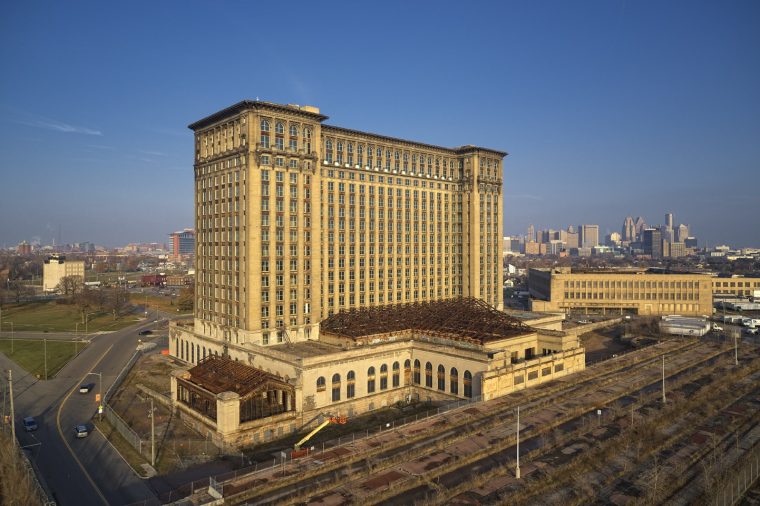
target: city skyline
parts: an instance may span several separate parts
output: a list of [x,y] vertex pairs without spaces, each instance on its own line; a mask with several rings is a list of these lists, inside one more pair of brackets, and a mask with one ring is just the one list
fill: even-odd
[[[547,5],[509,4],[462,11],[451,4],[432,10],[423,5],[387,4],[382,11],[300,4],[284,40],[276,23],[257,23],[253,33],[249,20],[279,16],[278,6],[238,6],[233,18],[226,9],[195,3],[182,10],[167,2],[129,11],[114,5],[11,4],[2,22],[2,51],[7,73],[0,86],[0,165],[5,191],[0,203],[0,244],[11,246],[37,236],[49,243],[61,226],[63,243],[90,241],[107,246],[166,240],[166,233],[192,224],[192,135],[186,124],[243,98],[316,105],[332,114],[327,124],[350,124],[362,129],[443,146],[472,141],[506,151],[504,184],[505,236],[524,231],[529,223],[599,223],[600,235],[619,230],[618,218],[600,221],[599,216],[624,216],[634,209],[651,219],[668,209],[686,217],[705,244],[760,245],[760,171],[756,171],[760,132],[760,70],[755,62],[760,6],[754,3],[595,4],[584,10],[557,2]],[[306,55],[315,26],[340,27],[351,44]],[[244,54],[256,55],[257,65],[239,65]],[[198,38],[197,35],[224,29],[225,37]],[[459,71],[458,61],[470,63],[481,71]],[[391,29],[400,37],[370,37]],[[418,41],[409,51],[406,39]]]

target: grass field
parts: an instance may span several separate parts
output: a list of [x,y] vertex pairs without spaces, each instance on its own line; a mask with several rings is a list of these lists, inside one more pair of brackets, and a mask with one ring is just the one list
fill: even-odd
[[[153,310],[156,309],[166,312],[181,314],[189,314],[193,311],[177,311],[177,306],[178,296],[147,295],[147,302],[149,309]],[[133,294],[132,303],[142,305],[146,303],[146,295],[142,294]]]
[[[82,316],[76,306],[49,302],[34,302],[10,305],[3,307],[2,316],[2,331],[6,333],[11,331],[11,321],[15,332],[31,331],[38,332],[74,332],[77,328],[77,322],[79,332],[84,334],[85,326],[82,322]],[[91,313],[87,327],[88,332],[115,330],[131,325],[135,323],[135,316],[129,315],[115,320],[111,314],[103,313]]]
[[0,351],[28,372],[41,378],[45,378],[45,348],[47,353],[47,377],[51,378],[69,361],[87,345],[87,344],[68,341],[49,340],[45,343],[42,339],[12,339],[2,338],[0,342]]

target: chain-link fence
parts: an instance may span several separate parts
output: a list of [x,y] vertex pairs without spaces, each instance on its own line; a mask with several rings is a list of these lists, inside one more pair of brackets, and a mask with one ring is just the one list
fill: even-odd
[[[3,467],[14,464],[19,467],[21,472],[26,478],[31,494],[37,499],[39,503],[46,506],[55,505],[55,502],[51,500],[48,493],[40,480],[41,479],[32,462],[19,445],[19,441],[11,436],[11,430],[10,423],[6,423],[6,416],[10,417],[8,407],[3,405],[4,411],[0,420],[0,452],[5,463]],[[15,492],[19,492],[22,488],[20,483],[15,483],[16,488]],[[14,504],[12,496],[9,491],[8,498],[9,504]],[[7,385],[3,384],[4,389],[3,396],[7,395]],[[6,471],[11,469],[7,466]],[[17,424],[16,429],[20,428]]]
[[728,481],[723,487],[717,490],[712,503],[716,506],[732,506],[739,503],[747,492],[757,481],[760,476],[760,446],[756,446],[752,452],[744,456],[740,464],[734,468],[733,472],[729,476]]

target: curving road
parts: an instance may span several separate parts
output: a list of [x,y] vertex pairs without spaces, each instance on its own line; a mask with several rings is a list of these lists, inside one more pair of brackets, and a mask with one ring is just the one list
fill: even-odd
[[[26,447],[31,460],[35,463],[54,500],[60,505],[118,505],[144,501],[148,504],[158,503],[146,481],[140,479],[97,430],[84,439],[73,438],[73,426],[89,421],[96,409],[95,395],[98,391],[98,376],[86,374],[90,372],[102,372],[102,391],[104,395],[135,351],[139,330],[166,327],[166,319],[156,321],[152,319],[112,333],[94,336],[89,346],[62,369],[55,378],[47,381],[38,381],[0,353],[0,369],[13,369],[17,435],[21,445]],[[23,432],[21,421],[24,416],[34,416],[39,426],[37,431],[30,433]],[[89,394],[78,394],[78,386],[84,382],[96,383],[95,389]]]

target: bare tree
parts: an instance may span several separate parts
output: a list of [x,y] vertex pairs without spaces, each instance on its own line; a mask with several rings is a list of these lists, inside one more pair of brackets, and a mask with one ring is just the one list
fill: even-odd
[[69,299],[72,303],[74,298],[82,289],[83,285],[83,280],[81,276],[73,276],[66,276],[62,278],[57,286],[57,290],[65,297]]
[[106,299],[105,306],[107,310],[113,314],[113,318],[115,319],[120,316],[129,305],[129,293],[125,290],[121,288],[116,288],[109,291]]

